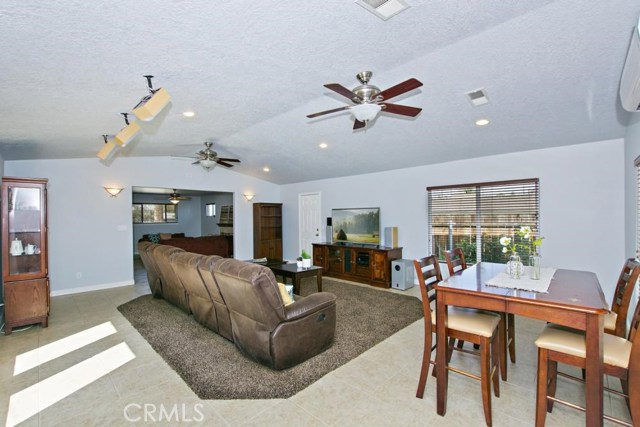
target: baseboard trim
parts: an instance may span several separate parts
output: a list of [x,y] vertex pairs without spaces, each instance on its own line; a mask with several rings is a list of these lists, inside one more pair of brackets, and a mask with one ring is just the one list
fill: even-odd
[[51,296],[57,296],[88,292],[115,288],[134,285],[136,283],[132,280],[128,281],[109,283],[89,286],[73,288],[69,289],[53,290],[51,292]]

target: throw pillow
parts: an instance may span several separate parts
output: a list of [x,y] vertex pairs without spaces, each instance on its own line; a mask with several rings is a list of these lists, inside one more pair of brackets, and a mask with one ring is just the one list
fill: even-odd
[[286,287],[283,283],[278,283],[279,290],[283,301],[285,306],[290,304],[294,302],[291,296],[290,296]]
[[161,240],[165,240],[173,238],[171,233],[159,233],[159,239]]
[[154,233],[156,234],[149,234],[148,236],[150,242],[158,244],[160,240],[160,234],[158,233]]

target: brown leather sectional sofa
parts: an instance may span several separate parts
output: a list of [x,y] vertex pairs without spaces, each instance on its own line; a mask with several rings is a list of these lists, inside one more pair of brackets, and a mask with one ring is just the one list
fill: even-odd
[[146,269],[149,285],[154,296],[165,299],[193,316],[199,323],[233,342],[243,354],[265,365],[277,370],[292,367],[329,348],[333,342],[336,322],[336,296],[323,291],[306,297],[297,297],[293,303],[285,306],[278,285],[272,271],[267,267],[233,259],[187,252],[182,249],[166,245],[140,241],[138,247],[141,259]]

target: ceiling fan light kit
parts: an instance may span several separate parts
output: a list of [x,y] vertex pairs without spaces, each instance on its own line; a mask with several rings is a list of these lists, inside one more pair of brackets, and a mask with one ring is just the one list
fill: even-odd
[[363,122],[368,122],[371,120],[375,119],[378,114],[382,108],[379,104],[360,104],[350,108],[350,111],[356,120]]
[[215,160],[209,159],[203,159],[199,161],[199,163],[205,170],[209,170],[216,166],[217,162],[216,164]]
[[414,78],[409,79],[383,91],[369,82],[373,74],[371,71],[364,71],[355,75],[362,85],[350,90],[337,83],[324,84],[325,87],[347,98],[356,105],[337,108],[307,115],[308,118],[313,118],[332,113],[349,109],[355,119],[353,129],[356,130],[365,127],[368,122],[372,120],[382,111],[393,114],[414,117],[418,115],[422,109],[413,107],[385,102],[390,99],[415,89],[422,86],[421,82]]

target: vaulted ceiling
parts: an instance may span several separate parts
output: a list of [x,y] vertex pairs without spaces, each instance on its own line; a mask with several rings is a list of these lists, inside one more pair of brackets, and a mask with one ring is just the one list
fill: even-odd
[[[0,3],[0,152],[5,160],[96,157],[103,143],[101,134],[113,134],[125,125],[119,113],[129,111],[146,92],[145,73],[154,75],[154,86],[166,88],[173,98],[171,104],[152,123],[142,123],[143,135],[119,152],[118,156],[186,156],[201,149],[204,140],[216,140],[215,148],[222,157],[239,157],[243,162],[233,170],[280,184],[394,169],[516,151],[573,144],[623,137],[628,116],[620,107],[617,92],[627,48],[640,11],[640,2],[628,0],[609,2],[590,0],[452,0],[442,1],[406,0],[411,7],[385,22],[349,0],[194,1],[164,0],[153,1],[5,0]],[[364,130],[352,131],[353,120],[347,111],[308,120],[305,115],[343,106],[349,101],[323,87],[327,83],[339,83],[351,89],[359,84],[354,76],[362,70],[373,70],[372,84],[384,89],[414,76],[425,85],[393,100],[424,109],[415,119],[383,113]],[[490,103],[474,108],[464,93],[480,88],[486,90]],[[490,124],[480,128],[473,123],[480,118],[490,119]],[[192,119],[181,115],[187,109],[197,113]]]

